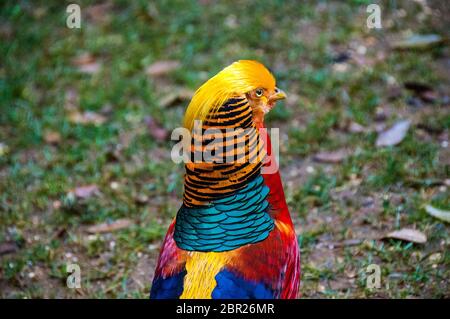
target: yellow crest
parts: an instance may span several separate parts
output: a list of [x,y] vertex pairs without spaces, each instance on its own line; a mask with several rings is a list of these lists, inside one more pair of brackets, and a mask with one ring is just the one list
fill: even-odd
[[195,93],[190,103],[187,108],[184,119],[184,126],[191,130],[195,120],[204,120],[209,113],[213,112],[230,98],[242,95],[259,87],[270,90],[275,88],[275,79],[269,70],[262,64],[256,61],[250,60],[239,60],[228,66],[204,83]]

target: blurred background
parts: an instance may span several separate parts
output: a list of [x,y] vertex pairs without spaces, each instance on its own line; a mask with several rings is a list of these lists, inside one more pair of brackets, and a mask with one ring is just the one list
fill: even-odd
[[[2,1],[0,12],[0,297],[7,298],[147,298],[159,248],[166,230],[181,203],[184,166],[170,161],[170,132],[181,125],[184,110],[198,85],[237,59],[258,59],[270,68],[289,97],[269,114],[267,126],[281,128],[281,171],[287,199],[296,227],[302,255],[302,295],[307,298],[450,298],[449,211],[449,145],[449,4],[445,1],[229,1],[104,1]],[[81,267],[81,289],[68,289],[66,283],[68,262]],[[372,3],[380,4],[382,29],[367,28],[367,6]],[[68,4],[77,2],[81,9],[81,29],[66,27]],[[368,290],[366,267],[372,263],[381,267],[381,288]]]

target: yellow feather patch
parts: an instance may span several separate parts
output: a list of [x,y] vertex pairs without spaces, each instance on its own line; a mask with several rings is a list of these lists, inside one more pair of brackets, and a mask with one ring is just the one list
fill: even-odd
[[184,279],[184,288],[180,299],[211,299],[212,292],[216,286],[216,282],[215,277],[220,270],[226,265],[230,254],[217,252],[188,252],[189,256],[186,263],[186,269],[187,273]]
[[195,120],[204,120],[208,115],[216,110],[228,100],[233,97],[241,97],[245,94],[257,88],[263,88],[272,91],[275,87],[275,79],[269,70],[262,64],[256,61],[250,60],[240,60],[228,66],[204,83],[195,93],[186,111],[184,119],[184,126],[191,130]]

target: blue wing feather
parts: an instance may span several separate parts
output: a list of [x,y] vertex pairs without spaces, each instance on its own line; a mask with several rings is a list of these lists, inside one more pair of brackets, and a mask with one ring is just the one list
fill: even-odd
[[272,299],[275,297],[275,293],[269,288],[262,283],[249,281],[226,269],[224,269],[217,274],[216,277],[217,286],[215,288],[212,293],[212,298],[215,299]]
[[183,291],[183,283],[184,277],[186,274],[185,270],[181,272],[170,277],[164,278],[162,276],[154,278],[151,289],[150,296],[151,299],[178,299],[181,295]]

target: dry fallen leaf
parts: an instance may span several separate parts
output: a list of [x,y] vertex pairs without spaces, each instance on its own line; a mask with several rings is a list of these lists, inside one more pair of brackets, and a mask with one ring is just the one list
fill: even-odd
[[57,209],[61,208],[62,204],[63,203],[59,200],[56,200],[52,202],[52,205],[53,209]]
[[377,122],[383,122],[387,120],[388,118],[388,111],[385,109],[381,107],[377,107],[375,113],[375,114],[374,120]]
[[160,142],[165,141],[168,136],[169,132],[163,127],[153,118],[151,116],[147,116],[144,120],[148,129],[149,133],[156,141]]
[[426,205],[425,208],[426,212],[430,215],[443,221],[448,222],[450,223],[450,211],[447,211],[436,208],[430,205]]
[[69,113],[69,118],[70,122],[78,124],[90,124],[99,125],[103,124],[106,120],[106,117],[100,114],[90,111],[86,111],[81,113],[77,111],[76,111]]
[[325,163],[329,163],[333,164],[342,162],[345,158],[349,155],[347,150],[343,149],[342,149],[334,151],[328,152],[326,152],[326,151],[318,153],[314,156],[314,160],[318,162]]
[[433,102],[437,100],[437,94],[432,86],[428,85],[428,84],[411,81],[404,83],[404,87],[408,90],[412,91],[417,96],[423,101],[426,102]]
[[15,242],[4,242],[0,243],[0,256],[8,254],[17,252],[19,249],[19,248]]
[[76,89],[70,88],[65,92],[65,96],[64,109],[68,111],[72,111],[76,110],[78,106],[79,96],[79,95]]
[[402,89],[399,85],[395,84],[391,84],[387,89],[387,98],[390,100],[394,100],[400,98],[402,95],[403,94]]
[[327,290],[326,289],[325,285],[319,283],[317,287],[317,291],[321,292],[319,293],[323,293]]
[[335,63],[342,63],[346,62],[351,59],[351,53],[349,52],[339,52],[341,53],[337,53],[333,58],[332,56],[332,62]]
[[373,125],[373,130],[378,133],[379,133],[383,132],[386,128],[386,124],[383,122],[378,122]]
[[116,231],[121,229],[128,228],[132,223],[132,221],[128,219],[119,219],[110,223],[103,223],[89,227],[87,230],[90,233],[104,233]]
[[79,67],[80,72],[86,73],[89,74],[94,74],[99,72],[100,68],[101,65],[99,63],[95,62],[94,63],[86,64]]
[[146,72],[147,74],[151,76],[156,76],[154,77],[165,75],[173,71],[179,67],[180,66],[180,62],[175,60],[162,60],[154,63],[147,67]]
[[4,143],[0,142],[0,157],[7,154],[9,151],[9,150],[8,146]]
[[114,5],[110,1],[106,1],[106,2],[89,6],[84,9],[86,13],[86,15],[92,22],[97,23],[103,23],[107,22],[110,18],[110,14],[109,13]]
[[85,199],[90,197],[99,193],[99,189],[97,185],[91,184],[93,185],[89,185],[77,187],[71,191],[77,198]]
[[91,53],[85,52],[87,53],[83,53],[72,59],[72,63],[77,66],[79,66],[92,63],[95,62],[95,58]]
[[348,280],[344,278],[338,278],[336,279],[327,281],[331,290],[336,291],[342,291],[346,290],[352,286],[351,282]]
[[438,252],[439,253],[434,253],[429,256],[428,259],[431,263],[439,263],[442,259],[442,254]]
[[357,273],[355,269],[351,268],[346,268],[344,271],[345,275],[349,278],[355,278],[357,275]]
[[391,238],[398,239],[410,242],[421,244],[423,244],[427,242],[427,238],[425,234],[417,230],[413,229],[404,228],[397,231],[394,231],[389,233],[384,237],[387,238]]
[[9,22],[7,21],[2,22],[0,25],[0,38],[5,38],[3,39],[7,40],[11,39],[14,35],[14,30],[11,23],[7,23]]
[[100,69],[100,63],[98,63],[93,55],[89,53],[84,53],[72,59],[72,63],[78,68],[80,72],[91,74],[93,74],[97,73]]
[[407,133],[411,123],[409,120],[403,120],[396,123],[390,128],[380,133],[376,141],[376,146],[378,147],[391,146],[399,144],[405,137]]
[[407,38],[393,43],[392,44],[393,48],[398,50],[417,49],[426,49],[434,46],[439,44],[443,41],[442,37],[436,34],[429,34],[423,35],[415,34]]
[[346,63],[335,63],[337,64],[333,64],[332,67],[333,71],[337,73],[344,73],[348,71],[350,67],[350,64]]
[[46,131],[44,134],[44,139],[46,143],[51,144],[58,144],[61,140],[61,136],[59,132],[53,131]]
[[351,122],[348,126],[348,131],[351,133],[363,133],[367,131],[367,128],[366,128],[360,124],[355,122]]
[[147,195],[143,194],[139,194],[135,196],[135,199],[136,203],[140,204],[142,205],[147,203],[149,199],[149,197]]
[[171,92],[160,99],[160,104],[162,107],[166,107],[171,106],[177,103],[182,102],[189,101],[193,97],[194,93],[193,91],[185,89],[179,89],[177,90],[172,90]]

